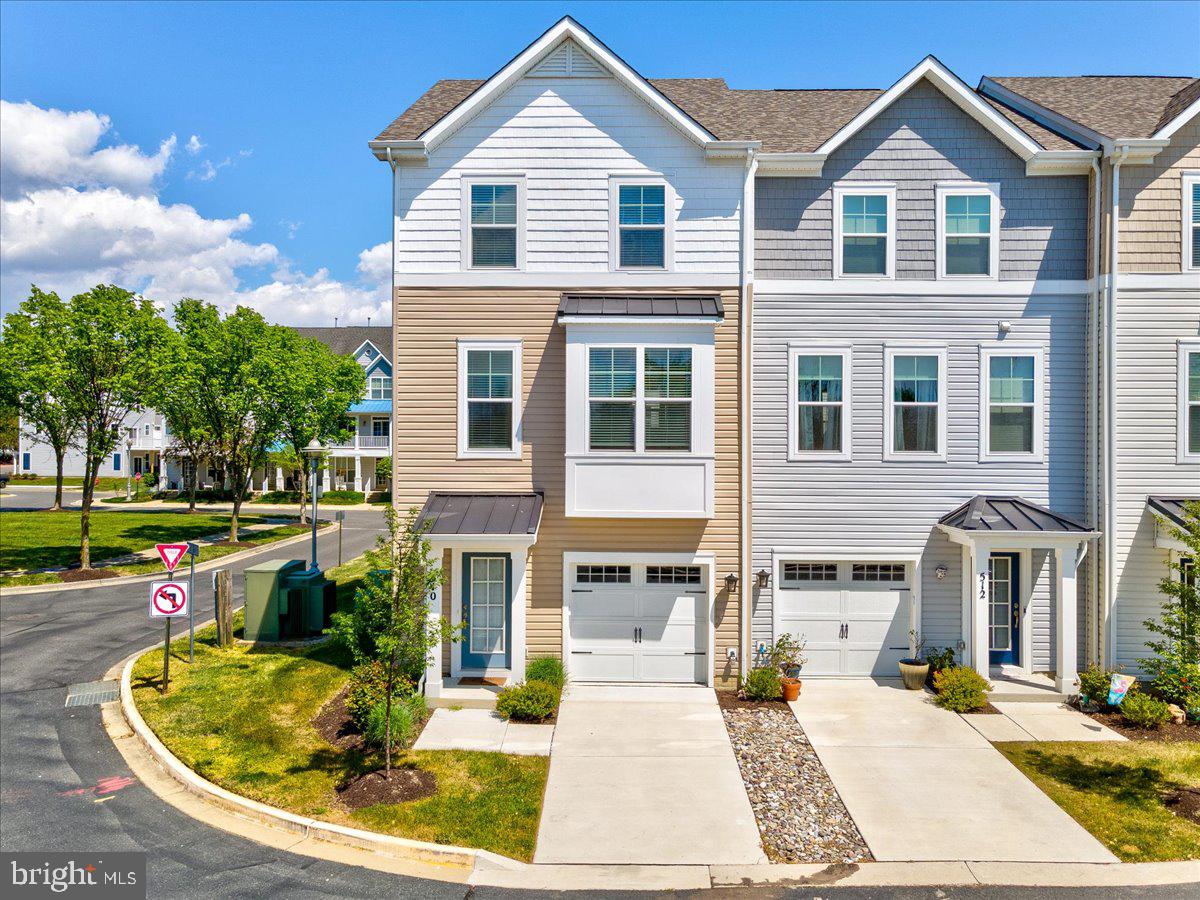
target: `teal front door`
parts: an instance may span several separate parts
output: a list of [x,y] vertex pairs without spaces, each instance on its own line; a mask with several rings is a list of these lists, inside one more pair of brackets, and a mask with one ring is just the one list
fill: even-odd
[[994,665],[1003,664],[1019,664],[1020,593],[1018,580],[1019,566],[1019,555],[1010,553],[993,553],[989,561],[990,605],[989,614],[989,662]]
[[509,626],[512,602],[512,581],[510,560],[507,554],[464,553],[462,559],[462,609],[465,628],[460,667],[465,670],[503,669],[510,668],[511,652],[511,632]]

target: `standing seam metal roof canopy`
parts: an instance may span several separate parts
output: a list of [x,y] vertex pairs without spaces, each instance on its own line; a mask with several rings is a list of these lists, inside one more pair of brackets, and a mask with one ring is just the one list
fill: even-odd
[[1092,534],[1092,530],[1079,522],[1018,497],[978,495],[938,520],[939,524],[968,531],[1013,532],[1042,532]]
[[1172,524],[1182,528],[1187,527],[1184,518],[1184,505],[1188,503],[1200,503],[1200,496],[1167,497],[1163,496],[1147,496],[1147,505],[1155,512],[1171,520]]
[[557,311],[557,316],[623,316],[724,318],[724,310],[721,298],[715,295],[640,295],[563,293]]
[[543,507],[543,495],[539,493],[473,493],[431,492],[417,518],[417,527],[428,527],[427,534],[433,536],[443,535],[536,536]]

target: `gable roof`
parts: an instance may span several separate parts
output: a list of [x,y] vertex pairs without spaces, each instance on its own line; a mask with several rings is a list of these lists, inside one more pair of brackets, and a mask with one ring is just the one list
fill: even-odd
[[295,331],[302,336],[318,340],[327,345],[336,355],[353,356],[368,340],[386,358],[390,359],[392,345],[391,340],[391,328],[386,326],[343,326],[339,327],[294,327]]
[[979,90],[1004,102],[1020,98],[1064,120],[1065,132],[1074,124],[1085,136],[1092,135],[1108,139],[1148,139],[1158,137],[1178,119],[1185,122],[1196,113],[1190,109],[1200,100],[1200,79],[1190,76],[1050,76],[1046,77],[988,76],[981,80]]

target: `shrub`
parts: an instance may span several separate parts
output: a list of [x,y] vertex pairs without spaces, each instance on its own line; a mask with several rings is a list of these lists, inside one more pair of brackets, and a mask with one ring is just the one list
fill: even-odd
[[1111,686],[1111,680],[1116,671],[1103,668],[1094,664],[1079,674],[1081,705],[1104,708],[1108,706],[1108,696]]
[[[377,706],[382,707],[386,698],[386,686],[387,676],[386,667],[383,661],[378,659],[355,667],[351,673],[346,701],[346,705],[351,719],[360,730],[366,731],[371,711]],[[393,686],[393,699],[404,699],[412,694],[413,684],[402,673],[397,673]]]
[[925,662],[929,664],[931,675],[944,669],[948,669],[954,667],[956,663],[956,655],[955,650],[951,647],[947,647],[940,650],[934,649],[926,651],[924,656]]
[[933,701],[942,708],[961,713],[982,709],[987,705],[987,692],[992,686],[972,668],[961,666],[955,666],[938,671],[932,682],[937,693]]
[[527,662],[525,675],[528,681],[540,681],[553,685],[561,691],[566,681],[566,675],[563,664],[558,658],[549,656],[534,657]]
[[1174,666],[1163,666],[1153,673],[1153,678],[1150,684],[1153,692],[1161,699],[1185,708],[1200,698],[1200,665],[1185,662]]
[[782,697],[781,675],[778,669],[773,666],[764,666],[751,669],[742,682],[741,688],[746,700],[754,701],[763,701],[776,700]]
[[360,491],[346,490],[329,490],[321,494],[319,500],[323,502],[333,503],[354,504],[360,504],[364,502],[364,493]]
[[1156,729],[1171,720],[1171,713],[1167,703],[1140,692],[1127,695],[1119,707],[1125,719],[1134,726],[1147,729]]
[[268,504],[294,504],[299,502],[300,496],[299,491],[267,491],[258,495],[252,502]]
[[552,684],[535,680],[530,680],[502,690],[497,699],[497,713],[506,719],[536,722],[542,721],[554,714],[557,709],[560,697],[559,689]]

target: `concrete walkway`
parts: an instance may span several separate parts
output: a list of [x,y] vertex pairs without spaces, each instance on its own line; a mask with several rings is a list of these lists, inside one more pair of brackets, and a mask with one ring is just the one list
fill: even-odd
[[670,865],[747,864],[766,862],[755,821],[713,690],[697,687],[569,686],[558,715],[535,859],[535,863]]
[[898,681],[806,679],[800,700],[790,705],[877,861],[962,861],[1117,862],[1114,856],[993,748],[984,737],[960,716],[935,707],[924,692],[906,692]]
[[534,724],[510,723],[491,710],[481,709],[452,709],[436,708],[413,746],[413,750],[464,750],[522,755],[549,755],[554,728],[553,724]]
[[993,704],[1001,714],[967,714],[962,718],[990,742],[1023,741],[1086,741],[1090,742],[1127,741],[1124,736],[1078,711],[1060,703],[1001,702]]

